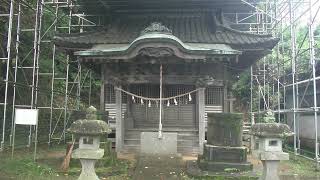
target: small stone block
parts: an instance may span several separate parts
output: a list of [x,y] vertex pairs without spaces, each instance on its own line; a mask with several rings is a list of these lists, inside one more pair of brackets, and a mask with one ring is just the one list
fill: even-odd
[[259,138],[258,140],[259,146],[259,150],[262,151],[269,151],[267,152],[273,151],[273,152],[277,151],[278,152],[282,152],[282,139],[278,138]]
[[98,149],[94,150],[90,149],[79,149],[79,148],[75,150],[72,153],[72,158],[78,159],[82,158],[80,159],[101,159],[103,157],[104,153],[104,149]]
[[247,162],[247,149],[244,147],[235,147],[217,146],[205,144],[204,147],[204,149],[203,158],[209,161],[221,162],[236,163],[243,163]]
[[276,160],[289,160],[289,155],[288,153],[280,152],[260,152],[259,157],[260,160],[269,160],[273,161]]
[[92,149],[94,150],[99,148],[100,142],[100,137],[98,136],[81,136],[79,139],[79,149]]
[[162,138],[158,138],[158,132],[141,132],[140,139],[141,137],[141,153],[148,154],[170,155],[176,155],[177,153],[177,133],[168,133],[166,132],[162,133]]

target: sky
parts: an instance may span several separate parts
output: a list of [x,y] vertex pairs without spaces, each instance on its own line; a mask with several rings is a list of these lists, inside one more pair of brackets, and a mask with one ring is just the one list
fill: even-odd
[[[294,11],[295,13],[295,17],[297,17],[301,16],[301,18],[297,20],[297,25],[304,26],[309,24],[310,20],[310,11],[308,11],[309,9],[309,0],[302,0],[302,2],[303,3],[297,3],[301,1],[301,0],[294,0],[295,4],[299,7]],[[312,7],[311,10],[312,16],[315,21],[314,20],[314,24],[315,26],[319,25],[320,21],[320,10],[317,14],[316,18],[314,18],[320,6],[320,0],[311,0]],[[289,21],[289,16],[287,16],[286,20]]]

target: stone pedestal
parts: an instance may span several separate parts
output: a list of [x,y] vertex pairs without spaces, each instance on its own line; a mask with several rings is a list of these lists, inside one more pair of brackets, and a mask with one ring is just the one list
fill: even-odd
[[95,149],[78,149],[74,150],[72,154],[72,158],[79,159],[80,159],[81,164],[82,166],[82,170],[78,180],[99,180],[98,176],[96,175],[94,167],[97,160],[102,158],[104,154],[104,150],[99,148],[100,149],[93,150]]
[[81,164],[82,166],[82,170],[80,175],[78,179],[79,180],[99,180],[98,176],[96,175],[94,167],[97,160],[89,159],[80,159]]
[[200,168],[204,170],[208,170],[213,171],[222,172],[226,169],[236,169],[242,171],[252,170],[252,164],[247,162],[247,155],[246,148],[244,147],[230,147],[216,146],[205,144],[204,147],[204,151],[203,155],[199,156],[198,159],[198,163]]
[[227,169],[231,169],[243,171],[252,170],[252,164],[247,162],[247,152],[246,147],[242,147],[242,114],[230,113],[212,113],[208,115],[207,144],[204,145],[203,155],[199,155],[198,160],[198,165],[202,170],[218,172],[222,172]]
[[260,152],[258,155],[259,159],[262,161],[263,167],[263,173],[259,180],[279,180],[278,171],[278,166],[281,160],[289,160],[289,156],[288,153],[286,153],[280,152],[282,153],[276,152],[277,153],[271,152]]

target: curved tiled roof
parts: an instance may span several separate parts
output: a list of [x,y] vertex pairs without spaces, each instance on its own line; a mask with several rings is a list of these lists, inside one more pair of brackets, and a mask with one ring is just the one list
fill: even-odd
[[129,44],[140,36],[140,32],[152,22],[160,22],[171,30],[173,35],[180,39],[183,43],[198,43],[221,44],[226,44],[239,49],[272,49],[278,41],[278,39],[274,38],[270,35],[261,35],[246,33],[232,29],[222,24],[223,20],[219,16],[215,16],[209,13],[204,14],[199,12],[198,14],[176,15],[164,14],[166,15],[145,15],[123,16],[119,17],[114,21],[109,24],[109,26],[97,31],[72,34],[57,35],[54,39],[55,43],[60,46],[73,48],[86,47],[90,47],[95,44]]
[[162,53],[152,53],[152,51],[147,54],[157,56],[163,56],[174,55],[183,59],[204,59],[208,55],[218,55],[233,56],[240,55],[242,51],[238,51],[233,49],[227,45],[223,44],[214,44],[192,43],[184,43],[170,33],[171,34],[166,34],[152,31],[148,33],[141,35],[130,44],[102,44],[96,45],[91,48],[87,50],[74,52],[75,55],[82,56],[93,56],[108,57],[112,59],[131,59],[139,54],[141,54],[140,50],[152,48],[157,46],[157,49],[166,49],[164,54],[160,55]]

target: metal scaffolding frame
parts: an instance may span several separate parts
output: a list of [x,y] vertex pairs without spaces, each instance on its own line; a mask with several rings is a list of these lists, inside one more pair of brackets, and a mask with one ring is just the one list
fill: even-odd
[[[79,110],[80,106],[80,97],[82,88],[89,88],[89,94],[91,97],[91,70],[82,68],[78,60],[70,59],[68,55],[65,59],[56,57],[57,53],[55,45],[52,43],[47,34],[50,30],[55,32],[59,32],[66,29],[69,34],[72,28],[81,32],[88,26],[88,22],[93,23],[86,19],[85,14],[73,14],[72,9],[72,5],[73,1],[66,0],[62,1],[52,0],[53,1],[37,0],[34,5],[25,0],[7,0],[9,8],[8,12],[1,12],[0,18],[7,18],[7,34],[3,35],[7,38],[6,56],[0,58],[6,65],[6,74],[3,82],[5,90],[4,101],[0,103],[3,115],[1,118],[2,127],[1,144],[0,151],[12,145],[14,126],[14,114],[15,108],[27,108],[34,109],[49,110],[50,116],[49,125],[48,144],[55,140],[59,142],[67,140],[65,134],[67,125],[69,121],[70,112],[74,110]],[[41,68],[41,53],[40,48],[44,46],[52,46],[52,66],[51,70]],[[21,46],[28,46],[20,37],[22,33],[33,33],[32,47],[23,57],[19,51]],[[34,24],[32,28],[21,21],[24,11],[32,11]],[[54,19],[45,30],[42,26],[45,11],[54,15]],[[51,83],[51,89],[40,89],[39,82],[46,77],[50,77]],[[50,94],[50,103],[46,104],[39,102],[39,93],[45,93]],[[32,141],[36,141],[34,138],[35,129],[30,126],[29,130],[28,141],[25,145],[30,146]],[[56,65],[58,61],[64,64],[64,74],[58,74],[56,70]],[[17,97],[20,91],[18,87],[22,87],[24,92],[30,89],[30,93],[29,97]],[[65,88],[63,92],[56,89],[57,81],[63,81]],[[72,79],[69,74],[70,68],[76,66],[77,76]],[[63,19],[68,19],[68,26],[62,26],[58,23]],[[75,106],[68,102],[71,95],[77,100]],[[69,11],[68,17],[58,16],[60,11]],[[59,96],[64,96],[64,102],[60,103],[54,99]],[[62,128],[58,127],[59,121],[63,121]],[[12,95],[8,95],[8,89],[13,91]],[[57,117],[53,116],[56,113],[61,114]],[[86,81],[89,81],[89,85],[85,86]],[[80,76],[84,71],[85,77]],[[31,82],[28,81],[28,77],[32,78]],[[14,33],[16,30],[16,37],[13,37]],[[11,57],[14,51],[15,57]],[[18,99],[26,98],[22,101]],[[9,133],[6,129],[11,129]],[[47,24],[48,19],[44,20]],[[7,123],[11,121],[11,125]],[[55,133],[58,136],[54,137]],[[77,23],[75,26],[73,22]]]
[[[318,112],[319,108],[317,105],[317,82],[320,78],[316,73],[317,67],[316,68],[318,58],[315,57],[315,20],[320,17],[319,13],[320,4],[320,0],[283,0],[281,1],[275,1],[271,4],[270,9],[263,12],[271,15],[271,23],[272,29],[266,29],[267,33],[272,33],[280,39],[279,45],[275,48],[273,58],[268,56],[251,67],[250,71],[251,81],[251,96],[250,101],[251,123],[254,124],[266,110],[271,109],[276,115],[278,122],[285,122],[289,119],[292,120],[292,124],[289,124],[294,132],[293,145],[293,151],[295,155],[298,155],[315,161],[318,169],[320,164],[319,157],[318,124]],[[314,132],[314,140],[313,157],[304,154],[307,150],[301,147],[300,125],[304,121],[300,117],[301,113],[313,112],[313,121],[314,129],[310,129]],[[305,35],[303,41],[298,44],[297,39],[297,25],[302,21],[307,20],[308,31]],[[303,103],[307,90],[309,86],[312,86],[313,95],[312,106],[302,108],[301,105]],[[285,32],[289,32],[290,46],[290,53],[289,58],[285,58],[285,45],[284,40]],[[304,65],[308,65],[308,69],[310,73],[308,78],[303,77],[299,70]],[[304,53],[309,59],[309,64],[302,64],[298,61]],[[292,99],[292,108],[287,101],[288,98]],[[254,88],[259,88],[258,94],[253,93]],[[307,49],[302,48],[304,43],[309,44]],[[273,101],[270,106],[271,97],[276,97],[276,101]],[[285,66],[291,66],[291,70],[285,69]],[[272,87],[272,92],[267,89]],[[258,102],[253,101],[258,97]],[[263,101],[263,110],[262,106],[260,101]],[[292,118],[288,118],[288,115],[292,115]],[[268,21],[264,24],[270,25]]]

